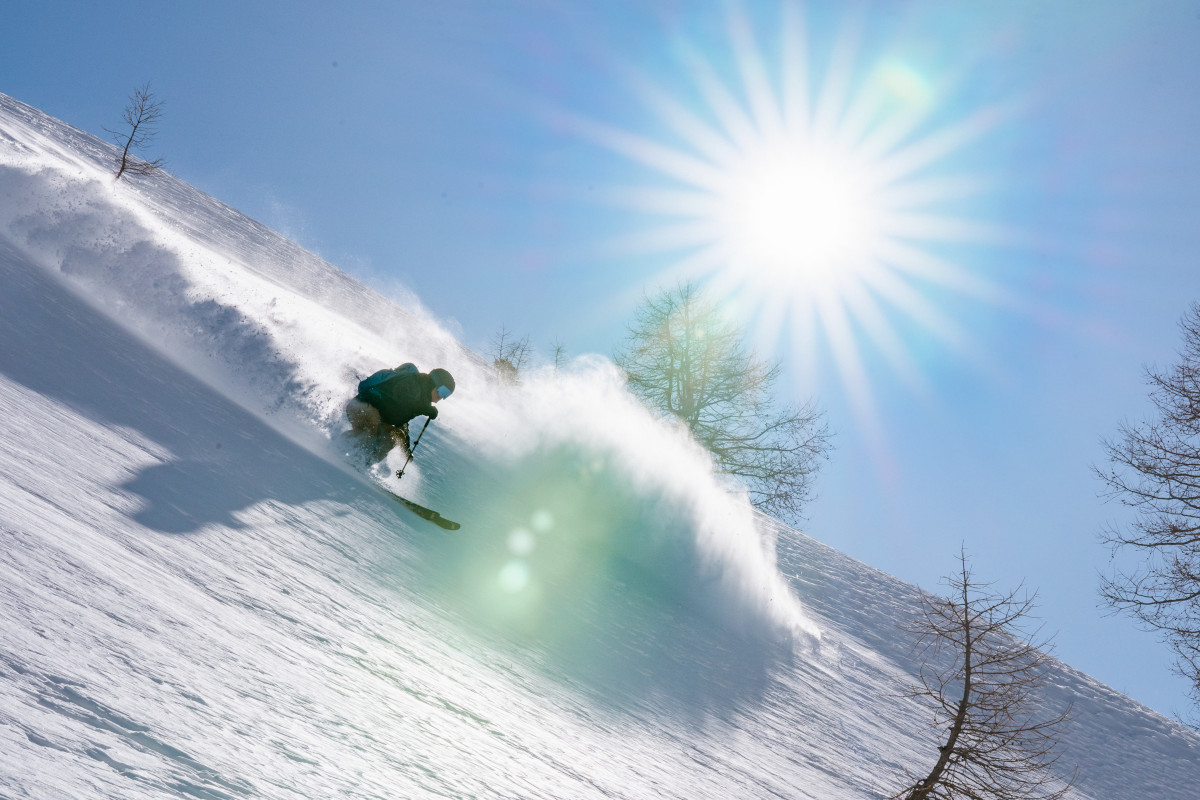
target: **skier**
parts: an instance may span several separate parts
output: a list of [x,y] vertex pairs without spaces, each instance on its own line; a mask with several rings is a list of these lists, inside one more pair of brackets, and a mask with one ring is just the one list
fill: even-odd
[[410,420],[418,416],[426,416],[431,420],[436,419],[438,412],[435,404],[451,395],[455,387],[454,379],[447,370],[439,368],[421,374],[413,363],[406,363],[396,368],[380,370],[359,383],[357,395],[346,405],[346,413],[352,427],[350,433],[371,464],[382,461],[395,446],[400,445],[409,459],[412,455],[408,426]]

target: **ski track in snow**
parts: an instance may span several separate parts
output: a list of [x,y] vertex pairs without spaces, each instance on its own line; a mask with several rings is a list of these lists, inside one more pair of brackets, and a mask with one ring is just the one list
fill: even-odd
[[[400,797],[609,798],[873,798],[894,792],[905,768],[926,769],[937,750],[921,709],[899,696],[913,667],[900,625],[914,609],[918,591],[759,515],[711,481],[703,454],[637,409],[604,362],[583,360],[565,377],[530,376],[535,391],[494,385],[480,361],[414,307],[402,309],[260,225],[172,178],[115,184],[105,175],[108,146],[0,94],[0,682],[0,796],[7,798],[396,798]],[[1064,763],[1081,768],[1074,798],[1194,798],[1200,781],[1200,737],[1062,664],[1043,700],[1050,711],[1075,704]],[[449,366],[463,387],[430,431],[404,492],[465,524],[450,536],[402,510],[344,464],[340,409],[359,376],[402,360]]]

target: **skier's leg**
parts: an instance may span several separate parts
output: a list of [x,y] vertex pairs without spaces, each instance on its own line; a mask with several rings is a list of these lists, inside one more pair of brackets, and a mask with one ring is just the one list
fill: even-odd
[[387,427],[381,420],[380,412],[372,406],[356,399],[351,399],[346,405],[346,414],[352,428],[346,433],[369,464],[383,460],[392,447],[391,436],[383,429]]
[[409,423],[406,423],[401,426],[394,428],[393,438],[397,445],[401,447],[406,457],[411,457],[411,446],[409,428]]
[[352,427],[353,432],[357,434],[372,435],[378,434],[382,423],[380,413],[376,408],[353,397],[346,405],[346,415]]
[[379,438],[379,450],[384,456],[395,447],[400,447],[407,456],[408,453],[407,447],[408,445],[407,426],[393,426],[386,423],[382,423]]

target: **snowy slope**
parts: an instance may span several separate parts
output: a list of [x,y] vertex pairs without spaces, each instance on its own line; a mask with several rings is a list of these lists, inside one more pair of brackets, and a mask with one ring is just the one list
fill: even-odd
[[[903,767],[926,768],[937,743],[920,710],[899,695],[912,666],[899,626],[913,610],[917,590],[765,518],[715,485],[702,453],[638,409],[603,362],[580,362],[563,376],[533,376],[522,390],[493,385],[476,360],[413,304],[403,309],[277,235],[173,178],[114,185],[106,174],[107,146],[0,94],[0,796],[43,798],[759,797],[865,798],[889,795]],[[1051,710],[1075,703],[1065,762],[1080,766],[1075,798],[1196,798],[1200,781],[1200,737],[1062,664],[1044,701]],[[465,524],[450,536],[399,508],[344,464],[340,409],[359,375],[406,360],[451,368],[461,387],[426,435],[425,453],[403,491]]]

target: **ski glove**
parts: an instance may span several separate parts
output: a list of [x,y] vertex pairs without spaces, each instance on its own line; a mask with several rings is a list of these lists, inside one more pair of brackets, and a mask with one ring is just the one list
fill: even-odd
[[438,415],[438,409],[435,407],[431,407],[427,415],[430,420],[436,419]]

